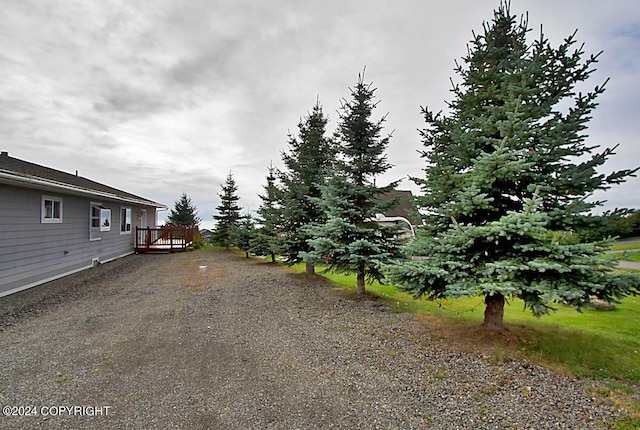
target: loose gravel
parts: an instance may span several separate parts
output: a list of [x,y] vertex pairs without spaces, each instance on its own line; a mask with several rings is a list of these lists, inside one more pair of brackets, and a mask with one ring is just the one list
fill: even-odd
[[419,341],[415,340],[416,322],[411,314],[396,314],[373,300],[354,300],[337,295],[325,282],[290,273],[277,266],[229,252],[195,252],[183,254],[131,256],[0,300],[0,403],[11,416],[0,416],[0,428],[247,429],[604,429],[617,412],[589,394],[596,381],[574,379],[523,361],[496,362],[479,354],[461,352],[430,337],[428,328],[422,329]]

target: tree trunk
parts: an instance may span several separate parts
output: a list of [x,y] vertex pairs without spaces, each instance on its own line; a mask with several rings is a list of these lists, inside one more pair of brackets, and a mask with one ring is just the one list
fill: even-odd
[[275,252],[274,254],[272,251],[271,256],[271,262],[274,263],[276,262]]
[[484,321],[483,325],[486,330],[499,331],[503,330],[503,326],[504,304],[505,300],[502,294],[497,293],[493,295],[485,295],[485,302],[486,306],[484,314]]
[[311,275],[315,274],[315,268],[314,263],[310,261],[306,261],[305,264],[305,272],[307,275]]
[[247,251],[245,251],[245,258],[249,258],[249,252]]
[[357,278],[357,294],[360,295],[364,295],[365,291],[365,267],[364,263],[360,263],[358,267]]

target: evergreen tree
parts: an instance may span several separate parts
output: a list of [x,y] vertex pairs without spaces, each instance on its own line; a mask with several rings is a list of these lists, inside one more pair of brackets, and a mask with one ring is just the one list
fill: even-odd
[[606,211],[599,215],[590,215],[586,217],[586,221],[574,231],[583,242],[605,240],[614,237],[627,237],[631,236],[634,228],[631,219],[632,211],[627,209],[616,209],[612,211]]
[[276,262],[276,256],[280,251],[282,247],[282,240],[280,235],[283,219],[281,203],[282,199],[282,191],[276,186],[276,170],[271,164],[268,169],[267,184],[264,188],[266,194],[258,196],[263,201],[257,213],[260,215],[259,226],[256,230],[251,240],[250,251],[257,255],[270,255],[272,262]]
[[483,33],[474,36],[463,66],[455,67],[463,82],[453,88],[454,98],[447,116],[422,109],[428,126],[422,133],[425,150],[422,155],[427,162],[425,179],[413,178],[425,193],[419,204],[427,215],[424,231],[411,249],[413,255],[427,255],[429,259],[404,263],[392,269],[392,279],[417,296],[426,295],[431,298],[483,294],[486,305],[484,327],[495,330],[502,329],[505,297],[519,297],[535,315],[548,313],[552,301],[561,301],[580,307],[592,296],[613,301],[637,288],[638,277],[612,274],[615,263],[598,258],[605,248],[603,243],[579,244],[568,233],[584,221],[586,213],[599,203],[587,200],[595,190],[604,190],[633,174],[636,170],[624,170],[605,176],[595,172],[613,153],[613,148],[594,154],[595,146],[587,146],[584,132],[603,86],[585,94],[576,93],[575,86],[590,77],[599,56],[591,56],[584,60],[582,47],[575,48],[575,33],[554,49],[543,35],[531,44],[527,42],[528,25],[525,18],[518,20],[510,12],[509,3],[501,3],[491,23],[485,23]]
[[181,226],[197,226],[201,220],[197,215],[197,211],[196,207],[192,205],[191,199],[183,192],[179,199],[174,203],[174,207],[170,212],[167,219],[167,224]]
[[628,235],[629,237],[634,236],[640,236],[640,210],[634,210],[629,214],[627,218],[627,222],[629,226],[630,231]]
[[371,118],[376,105],[372,86],[363,82],[364,75],[360,75],[355,88],[351,89],[351,100],[343,99],[340,116],[335,138],[338,144],[339,157],[335,174],[321,187],[322,198],[311,200],[317,203],[326,214],[326,222],[308,227],[307,232],[313,237],[308,243],[314,248],[301,256],[317,261],[326,261],[332,271],[357,273],[357,294],[365,294],[365,280],[383,280],[382,265],[395,256],[400,245],[398,226],[382,226],[375,221],[376,214],[385,212],[395,201],[383,203],[377,196],[396,188],[398,181],[382,188],[375,185],[375,178],[391,168],[384,154],[391,136],[381,137],[382,126],[385,117],[374,123]]
[[246,258],[249,258],[250,244],[254,235],[255,230],[254,221],[250,214],[248,212],[246,215],[241,217],[237,225],[232,226],[229,232],[229,239],[232,244],[245,252]]
[[230,233],[232,228],[239,225],[241,216],[240,212],[241,208],[238,206],[239,198],[237,194],[237,186],[232,173],[229,173],[224,184],[221,185],[222,192],[218,194],[221,200],[220,205],[216,208],[219,214],[212,217],[218,222],[212,235],[212,242],[224,246],[228,248],[232,243],[230,237]]
[[[325,136],[328,119],[324,114],[320,104],[317,100],[310,113],[299,121],[298,128],[298,136],[289,135],[289,147],[288,152],[283,152],[282,157],[286,170],[279,175],[283,186],[283,204],[282,247],[281,252],[288,264],[295,264],[303,260],[301,253],[309,252],[312,248],[307,241],[311,238],[304,228],[312,223],[318,223],[324,221],[324,212],[313,199],[321,196],[320,185],[324,184],[334,158],[334,152],[330,138]],[[314,273],[314,265],[312,260],[306,258],[306,272],[310,274]]]

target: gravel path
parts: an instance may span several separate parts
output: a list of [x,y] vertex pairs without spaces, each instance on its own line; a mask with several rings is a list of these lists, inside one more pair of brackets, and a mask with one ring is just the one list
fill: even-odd
[[131,256],[28,291],[0,299],[0,403],[4,406],[26,406],[37,416],[0,416],[0,428],[241,429],[508,429],[594,429],[611,419],[615,412],[588,394],[593,381],[573,379],[523,361],[496,363],[473,354],[458,352],[430,337],[427,328],[421,329],[421,342],[415,342],[416,324],[410,314],[395,314],[373,301],[342,299],[321,282],[288,273],[279,267],[228,253],[198,252],[159,256]]
[[640,270],[640,263],[627,261],[620,261],[618,265],[619,267],[623,268],[636,270]]

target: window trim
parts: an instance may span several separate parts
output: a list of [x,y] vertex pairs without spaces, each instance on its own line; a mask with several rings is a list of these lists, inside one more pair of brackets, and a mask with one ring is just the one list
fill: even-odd
[[[132,207],[120,206],[120,235],[128,235],[132,234],[132,226],[133,222],[132,215]],[[122,216],[124,212],[124,217]]]
[[[63,197],[56,197],[48,195],[42,195],[41,200],[41,224],[59,224],[63,222]],[[51,216],[47,217],[46,201],[51,201]],[[55,208],[57,202],[59,205],[59,216],[55,218]]]

